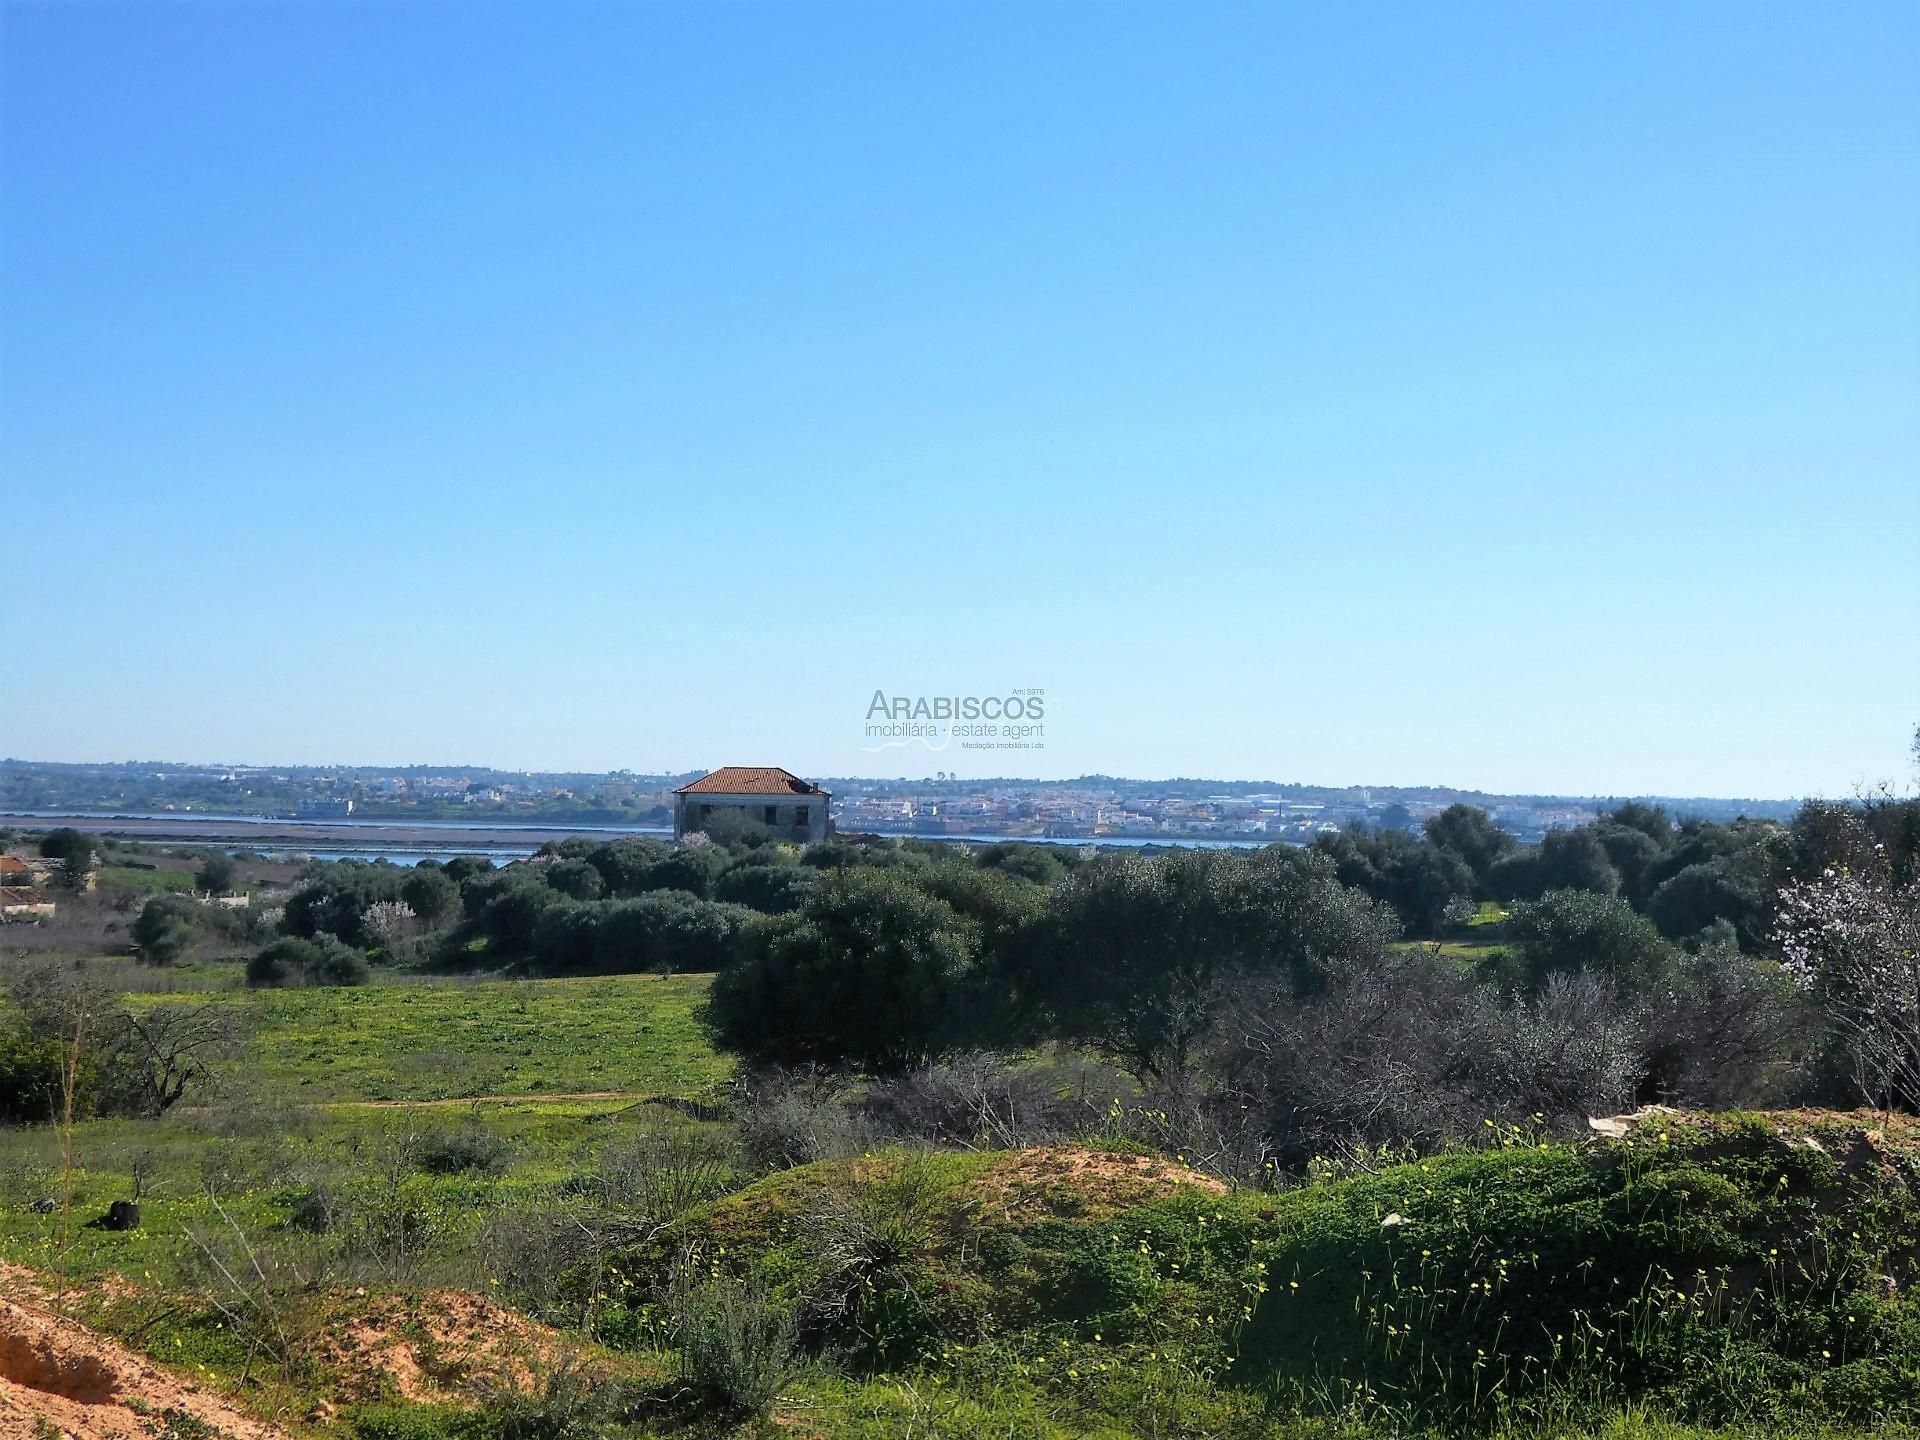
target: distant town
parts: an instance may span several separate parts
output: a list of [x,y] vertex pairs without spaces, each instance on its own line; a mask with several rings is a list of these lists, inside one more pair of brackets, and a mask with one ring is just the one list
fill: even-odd
[[[1799,802],[1782,798],[1513,795],[1437,786],[1325,786],[1291,782],[1196,779],[1139,780],[1097,775],[1058,780],[962,778],[942,772],[918,780],[808,776],[831,794],[829,814],[837,831],[959,837],[1186,842],[1232,840],[1301,843],[1356,823],[1372,828],[1409,829],[1453,803],[1478,805],[1521,841],[1534,842],[1550,830],[1576,827],[1629,800],[1660,804],[1678,819],[1790,818]],[[347,767],[178,765],[159,762],[59,764],[0,759],[0,813],[253,817],[296,820],[456,821],[495,826],[586,826],[665,830],[671,824],[673,791],[706,773],[524,772],[460,766]],[[727,762],[779,764],[783,756],[719,757]]]

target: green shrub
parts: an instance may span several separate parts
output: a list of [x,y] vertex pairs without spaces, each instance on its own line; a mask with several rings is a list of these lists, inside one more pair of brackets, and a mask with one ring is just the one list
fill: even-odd
[[[816,869],[789,863],[777,863],[779,851],[763,851],[731,867],[715,883],[713,893],[716,900],[741,905],[761,913],[782,914],[798,910],[819,887],[821,873]],[[777,860],[764,862],[758,859],[758,854],[772,854]]]
[[1696,1422],[1774,1425],[1813,1416],[1852,1423],[1920,1416],[1920,1368],[1901,1329],[1908,1306],[1885,1304],[1886,1276],[1909,1276],[1911,1236],[1920,1217],[1913,1186],[1888,1172],[1845,1174],[1819,1149],[1791,1144],[1759,1124],[1720,1126],[1707,1141],[1652,1133],[1597,1157],[1559,1146],[1446,1156],[1291,1196],[1257,1251],[1269,1291],[1251,1312],[1235,1373],[1294,1393],[1377,1403],[1430,1424],[1463,1423],[1497,1404],[1516,1419],[1595,1419],[1631,1396]]
[[225,894],[237,889],[239,882],[239,869],[234,857],[219,851],[209,851],[204,856],[194,876],[194,884],[198,890],[214,894]]
[[600,899],[605,891],[605,883],[599,871],[584,859],[563,859],[543,867],[544,878],[551,888],[574,900],[589,901]]
[[797,1372],[797,1323],[791,1310],[776,1303],[761,1282],[718,1275],[695,1284],[682,1272],[673,1285],[671,1304],[678,1342],[681,1378],[715,1403],[748,1416],[763,1417],[770,1413],[780,1390]]
[[162,896],[148,900],[133,923],[130,934],[142,960],[154,965],[170,965],[182,956],[194,940],[198,904],[182,897]]
[[925,1060],[960,1038],[989,984],[980,955],[981,925],[917,886],[903,871],[860,868],[836,871],[798,913],[758,917],[742,931],[739,958],[714,981],[704,1019],[718,1043],[762,1064],[843,1064],[878,1072],[895,1071]]
[[1669,981],[1678,962],[1677,952],[1661,936],[1654,924],[1617,897],[1580,890],[1552,890],[1537,902],[1515,904],[1508,925],[1515,978],[1532,990],[1539,990],[1553,974],[1584,972],[1603,976],[1615,987],[1635,995],[1652,996]]
[[401,882],[400,898],[425,923],[432,925],[455,908],[459,899],[458,887],[448,873],[424,861]]
[[671,1220],[731,1189],[736,1179],[727,1155],[707,1135],[684,1125],[645,1125],[606,1143],[598,1154],[595,1172],[586,1188],[610,1208],[656,1221]]
[[[679,1221],[673,1240],[708,1270],[742,1269],[796,1309],[804,1341],[885,1387],[901,1381],[1013,1387],[1039,1412],[1086,1420],[1057,1433],[1270,1436],[1335,1432],[1555,1437],[1607,1426],[1624,1412],[1657,1416],[1658,1425],[1736,1427],[1741,1434],[1908,1433],[1920,1414],[1920,1168],[1907,1151],[1850,1122],[1818,1131],[1819,1149],[1760,1116],[1645,1123],[1630,1142],[1594,1147],[1553,1144],[1529,1128],[1492,1129],[1493,1148],[1369,1166],[1277,1193],[1224,1195],[1160,1184],[1077,1156],[875,1156],[784,1172]],[[666,1262],[658,1243],[618,1265],[635,1277]],[[645,1338],[645,1317],[624,1315],[620,1344]]]
[[363,918],[371,905],[401,899],[403,885],[412,873],[385,863],[346,860],[315,865],[309,873],[314,877],[287,900],[281,928],[291,936],[316,939],[329,934],[350,945],[371,945],[375,938],[364,929]]
[[461,1174],[495,1175],[506,1168],[514,1149],[511,1141],[472,1117],[457,1128],[429,1133],[416,1141],[413,1153],[414,1162],[425,1172],[442,1175]]
[[466,1412],[441,1407],[382,1403],[368,1403],[355,1408],[345,1419],[348,1432],[358,1440],[454,1440],[470,1427]]
[[[48,1123],[64,1115],[64,1046],[56,1036],[37,1036],[24,1024],[0,1029],[0,1122],[20,1124]],[[93,1113],[95,1085],[93,1068],[83,1064],[77,1076],[74,1113],[81,1117]]]
[[927,1352],[945,1329],[958,1328],[960,1287],[942,1282],[937,1263],[941,1244],[959,1217],[951,1202],[952,1176],[932,1152],[911,1152],[890,1158],[858,1182],[824,1187],[809,1194],[794,1220],[799,1245],[810,1272],[805,1301],[807,1323],[865,1363],[883,1366],[906,1362]]
[[247,984],[260,987],[316,986],[335,987],[361,985],[368,979],[369,971],[364,956],[330,934],[322,933],[311,939],[284,937],[269,944],[249,961],[246,971]]
[[534,1387],[497,1389],[462,1425],[462,1440],[607,1440],[621,1432],[620,1424],[635,1404],[630,1385],[593,1374],[569,1359],[540,1379]]

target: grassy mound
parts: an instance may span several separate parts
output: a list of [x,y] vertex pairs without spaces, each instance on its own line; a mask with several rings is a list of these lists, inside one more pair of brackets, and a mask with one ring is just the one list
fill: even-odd
[[1235,1373],[1294,1389],[1375,1396],[1425,1419],[1452,1419],[1504,1402],[1595,1409],[1624,1396],[1711,1423],[1821,1417],[1864,1422],[1920,1407],[1920,1320],[1908,1294],[1920,1224],[1914,1153],[1855,1123],[1835,1121],[1824,1140],[1751,1116],[1650,1122],[1620,1144],[1581,1148],[1546,1146],[1453,1156],[1287,1197],[1263,1236],[1275,1285],[1242,1333]]
[[[1508,1134],[1499,1145],[1269,1194],[1232,1193],[1181,1166],[1095,1151],[880,1156],[789,1171],[706,1208],[621,1259],[616,1284],[639,1295],[666,1274],[744,1277],[798,1316],[804,1340],[850,1376],[819,1400],[854,1434],[858,1415],[944,1396],[971,1407],[966,1425],[1065,1433],[1266,1433],[1316,1417],[1417,1428],[1566,1430],[1638,1407],[1682,1420],[1776,1431],[1826,1425],[1872,1428],[1920,1419],[1920,1313],[1912,1294],[1920,1229],[1920,1150],[1910,1129],[1890,1134],[1868,1116],[1652,1117],[1622,1141],[1567,1145]],[[602,1334],[619,1344],[659,1335],[665,1317],[644,1301],[603,1311]]]

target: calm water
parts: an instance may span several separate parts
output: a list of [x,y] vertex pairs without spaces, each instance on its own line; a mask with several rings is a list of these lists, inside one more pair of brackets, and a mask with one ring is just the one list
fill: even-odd
[[[280,860],[314,859],[327,861],[349,859],[372,861],[384,860],[406,868],[428,859],[443,862],[461,854],[488,857],[502,864],[534,853],[534,846],[479,848],[453,846],[406,850],[376,847],[352,848],[303,849],[284,847],[252,847],[227,845],[229,852],[244,849]],[[1092,843],[1104,847],[1138,848],[1147,846],[1205,848],[1257,848],[1271,842],[1240,839],[1198,839],[1178,842],[1141,838],[1103,838],[1096,841],[1050,840],[1043,837],[1020,837],[964,835],[910,837],[969,844],[1001,842],[1073,845]]]
[[350,859],[368,861],[386,861],[399,867],[411,867],[424,860],[443,862],[464,855],[482,856],[501,864],[533,854],[532,847],[499,849],[438,848],[430,850],[403,850],[376,848],[322,849],[311,850],[280,847],[256,848],[230,845],[223,847],[232,853],[242,850],[264,855],[272,859],[290,861],[309,860],[332,861]]
[[869,832],[890,838],[927,840],[974,844],[1017,843],[1079,847],[1083,846],[1136,848],[1145,847],[1172,848],[1260,848],[1276,842],[1269,839],[1246,838],[1152,837],[1053,837],[1022,835],[965,834],[922,834],[904,831]]
[[[423,859],[445,860],[457,855],[491,856],[503,862],[535,853],[536,846],[468,847],[450,845],[408,850],[369,846],[310,850],[280,846],[259,847],[227,846],[231,849],[254,849],[275,859],[301,857],[325,860],[351,859],[377,860],[386,859],[397,865],[410,866]],[[1032,836],[958,835],[915,835],[905,832],[886,832],[890,838],[911,838],[963,844],[1007,843],[1135,848],[1260,848],[1275,841],[1237,838],[1197,838],[1176,840],[1138,837],[1101,837],[1093,839],[1059,839]],[[612,832],[617,833],[671,834],[667,832]]]
[[[523,830],[544,833],[667,836],[671,827],[648,826],[568,825],[554,821],[534,822],[375,819],[356,817],[326,818],[280,818],[195,811],[102,813],[59,810],[16,810],[9,813],[35,818],[103,821],[117,819],[198,821],[287,827],[390,829],[396,828],[449,832],[449,844],[399,848],[375,845],[308,849],[288,845],[250,846],[243,843],[226,843],[223,848],[254,850],[277,859],[290,858],[387,860],[397,865],[410,866],[423,859],[443,860],[465,854],[489,856],[504,861],[535,853],[536,845],[462,846],[452,839],[461,832]],[[1275,841],[1257,838],[1187,837],[1083,837],[1061,838],[1025,835],[963,834],[920,834],[890,831],[876,832],[894,838],[911,838],[963,844],[1017,843],[1126,848],[1260,848]]]
[[598,833],[629,835],[671,835],[671,826],[574,825],[559,820],[421,820],[346,816],[337,818],[277,816],[184,810],[159,812],[137,811],[92,812],[75,810],[9,809],[6,814],[38,819],[187,821],[282,826],[347,827],[462,831],[479,830],[522,830],[585,834]]

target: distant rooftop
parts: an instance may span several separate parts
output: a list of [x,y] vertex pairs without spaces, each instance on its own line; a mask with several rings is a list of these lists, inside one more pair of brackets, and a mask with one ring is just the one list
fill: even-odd
[[750,767],[730,766],[720,768],[676,791],[677,794],[713,793],[771,795],[827,795],[825,791],[779,767]]

